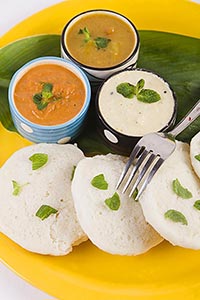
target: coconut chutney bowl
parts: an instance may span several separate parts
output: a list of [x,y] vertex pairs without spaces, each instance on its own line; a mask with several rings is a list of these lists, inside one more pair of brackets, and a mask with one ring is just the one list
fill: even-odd
[[135,67],[137,62],[139,51],[140,41],[138,32],[135,26],[128,18],[121,14],[110,10],[99,9],[83,12],[75,16],[67,23],[62,32],[61,41],[61,54],[63,58],[72,60],[82,68],[85,70],[91,82],[100,82],[112,74],[128,67]]
[[97,129],[104,142],[114,151],[121,154],[129,155],[135,145],[141,137],[148,133],[163,131],[167,131],[175,123],[177,111],[177,102],[175,94],[167,81],[151,71],[137,68],[133,70],[125,70],[115,73],[105,80],[98,90],[95,101],[95,105],[97,125]]
[[9,87],[8,95],[11,114],[16,128],[21,135],[32,142],[39,143],[43,142],[48,143],[65,143],[72,140],[78,136],[84,126],[86,119],[91,97],[91,89],[89,81],[87,77],[81,69],[75,63],[56,57],[42,57],[33,60],[27,63],[18,70],[12,77]]

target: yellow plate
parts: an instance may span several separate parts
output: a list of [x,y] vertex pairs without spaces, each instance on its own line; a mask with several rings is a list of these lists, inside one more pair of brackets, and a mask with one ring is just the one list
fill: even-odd
[[[29,282],[59,299],[72,300],[126,300],[130,299],[143,300],[158,300],[200,299],[200,251],[194,251],[171,246],[169,243],[165,242],[143,255],[135,257],[123,257],[109,255],[99,250],[89,242],[84,243],[74,249],[72,253],[64,257],[53,257],[38,255],[26,251],[1,234],[0,239],[0,257],[2,261]],[[199,22],[200,12],[200,5],[184,0],[126,0],[122,1],[102,0],[98,2],[94,0],[73,0],[60,3],[36,14],[16,26],[0,39],[0,47],[20,38],[32,35],[46,33],[60,33],[66,22],[75,14],[85,10],[96,8],[105,8],[119,11],[131,19],[139,29],[167,31],[200,38]],[[1,125],[0,130],[0,165],[16,150],[30,143],[14,133],[7,132]]]

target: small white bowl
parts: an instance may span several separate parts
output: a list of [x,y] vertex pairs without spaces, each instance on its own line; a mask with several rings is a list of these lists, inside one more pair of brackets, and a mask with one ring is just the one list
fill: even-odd
[[[133,68],[136,67],[137,59],[138,59],[140,42],[139,35],[137,30],[135,26],[128,18],[121,14],[110,10],[100,9],[95,9],[97,10],[92,10],[80,13],[74,17],[67,23],[62,32],[61,41],[61,56],[66,59],[69,59],[73,61],[86,71],[90,81],[94,82],[99,80],[100,81],[110,76],[111,74],[129,67]],[[135,41],[133,45],[132,50],[128,56],[121,62],[109,67],[95,67],[86,65],[78,61],[69,50],[66,42],[66,38],[70,29],[75,23],[81,19],[90,15],[96,15],[98,14],[103,14],[113,16],[126,23],[133,33]],[[131,41],[126,41],[129,42]]]
[[[91,89],[90,84],[87,77],[81,69],[77,65],[70,61],[67,61],[61,58],[55,57],[41,57],[31,61],[27,63],[18,70],[13,76],[10,83],[9,88],[8,94],[9,102],[10,109],[14,124],[19,133],[27,139],[33,142],[38,143],[44,142],[47,143],[65,143],[77,137],[80,133],[84,125],[91,98]],[[65,68],[75,74],[82,82],[84,86],[85,90],[85,98],[83,106],[77,115],[68,121],[64,123],[56,125],[42,125],[34,123],[29,120],[22,115],[18,110],[15,104],[14,95],[15,88],[18,81],[22,78],[24,74],[34,67],[41,65],[47,65],[50,64],[54,64]]]

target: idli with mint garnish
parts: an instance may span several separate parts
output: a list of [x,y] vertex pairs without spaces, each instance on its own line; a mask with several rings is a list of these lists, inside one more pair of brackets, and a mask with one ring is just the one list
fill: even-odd
[[122,156],[111,154],[106,155],[99,155],[81,160],[77,165],[72,183],[72,193],[79,223],[90,240],[94,244],[103,251],[113,254],[126,255],[137,255],[145,252],[158,244],[163,240],[157,232],[145,221],[140,204],[141,203],[135,201],[134,197],[129,198],[127,194],[122,194],[121,190],[116,190],[116,185],[127,160]]
[[187,248],[196,249],[200,249],[200,181],[193,170],[190,160],[190,148],[188,144],[177,141],[176,149],[173,153],[163,164],[157,172],[139,200],[141,204],[146,221],[153,226],[157,232],[172,244]]
[[194,170],[200,179],[200,132],[193,137],[190,143],[190,156],[192,165],[194,169]]
[[72,251],[73,246],[77,245],[88,238],[81,228],[77,219],[71,192],[71,181],[73,177],[74,170],[78,162],[84,158],[83,152],[73,145],[39,144],[35,144],[19,150],[12,155],[1,168],[0,177],[1,194],[0,199],[0,231],[22,247],[30,251],[42,254],[59,255],[64,255]]

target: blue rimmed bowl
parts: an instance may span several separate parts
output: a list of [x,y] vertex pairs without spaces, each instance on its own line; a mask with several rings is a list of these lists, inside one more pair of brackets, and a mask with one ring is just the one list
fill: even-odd
[[[27,63],[18,70],[13,76],[10,83],[8,92],[9,104],[12,117],[15,126],[18,131],[22,136],[31,141],[37,143],[45,142],[48,143],[67,143],[67,142],[75,139],[81,132],[85,124],[88,109],[90,104],[91,94],[91,89],[90,84],[86,75],[77,65],[70,61],[68,61],[58,57],[41,57],[30,61]],[[55,125],[42,125],[34,123],[22,115],[17,108],[15,103],[14,94],[16,86],[19,81],[23,76],[27,72],[34,67],[41,65],[48,65],[50,64],[57,65],[67,69],[77,76],[82,82],[85,90],[85,96],[84,103],[80,111],[73,118],[66,122],[61,124]]]

